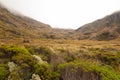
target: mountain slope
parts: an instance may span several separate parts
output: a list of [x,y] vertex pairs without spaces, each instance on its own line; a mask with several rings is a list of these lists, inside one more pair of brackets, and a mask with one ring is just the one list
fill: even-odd
[[117,12],[107,16],[101,19],[95,21],[91,23],[89,23],[83,26],[76,30],[72,30],[58,29],[51,28],[50,25],[42,23],[28,17],[22,15],[16,15],[15,13],[11,12],[5,8],[1,6],[0,7],[0,39],[4,39],[19,38],[23,38],[25,39],[30,38],[34,39],[35,38],[42,38],[59,39],[86,39],[103,40],[110,40],[115,39],[120,37],[120,12]]
[[104,40],[110,40],[118,38],[120,34],[120,12],[115,12],[117,13],[114,13],[105,17],[102,19],[97,20],[91,23],[89,23],[81,27],[74,32],[74,36],[75,36],[79,39],[89,39]]
[[32,38],[39,38],[44,37],[44,34],[49,33],[47,32],[51,31],[51,27],[48,25],[37,21],[27,17],[23,16],[15,15],[9,11],[5,8],[0,6],[0,38],[8,38],[17,37]]
[[52,39],[65,39],[69,37],[69,33],[70,33],[74,30],[68,29],[57,29],[51,28],[51,26],[47,24],[41,23],[43,22],[39,22],[31,18],[21,15],[14,13],[16,12],[11,12],[5,8],[1,6],[0,7],[0,38],[3,39],[19,38],[25,38],[23,39],[32,38],[45,38],[49,39],[47,38]]

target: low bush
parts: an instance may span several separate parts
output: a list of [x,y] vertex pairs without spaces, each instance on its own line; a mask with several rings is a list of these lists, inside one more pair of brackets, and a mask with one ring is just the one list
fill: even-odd
[[5,56],[11,59],[12,57],[12,56],[16,55],[20,53],[22,54],[29,55],[28,49],[27,51],[24,47],[12,46],[3,46],[0,48],[0,52],[4,53]]
[[46,63],[47,64],[38,64],[34,65],[35,74],[38,74],[42,80],[51,80],[52,75],[51,74],[51,69],[50,65]]
[[6,64],[0,64],[0,80],[5,80],[8,74],[9,73],[8,68]]
[[[73,75],[75,73],[79,72],[78,74],[81,74],[79,71],[80,70],[84,70],[81,72],[89,72],[94,73],[100,76],[101,78],[101,80],[120,80],[120,75],[116,72],[114,70],[111,66],[105,65],[102,66],[97,64],[93,64],[89,62],[77,61],[72,62],[68,63],[60,64],[58,68],[60,70],[61,74],[61,75],[65,73],[68,74],[66,73],[71,73]],[[83,73],[82,75],[84,75]]]

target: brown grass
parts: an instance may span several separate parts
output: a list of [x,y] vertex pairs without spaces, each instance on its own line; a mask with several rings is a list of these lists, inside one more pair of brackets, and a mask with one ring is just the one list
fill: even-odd
[[27,43],[25,43],[24,44],[23,39],[19,38],[14,38],[16,39],[13,39],[9,40],[11,39],[7,40],[0,40],[0,46],[3,45],[18,45],[25,46],[23,45],[32,46],[37,46],[35,47],[46,46],[51,47],[55,49],[57,49],[61,48],[75,50],[79,49],[92,48],[104,48],[104,47],[108,48],[112,48],[120,50],[120,42],[119,40],[105,41],[100,41],[86,40],[71,40],[57,39],[59,40],[55,39],[34,39],[29,41],[31,42]]

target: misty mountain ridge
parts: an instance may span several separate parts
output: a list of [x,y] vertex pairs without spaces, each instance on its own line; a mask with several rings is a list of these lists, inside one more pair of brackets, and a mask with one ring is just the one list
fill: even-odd
[[103,40],[110,40],[118,38],[120,34],[120,11],[116,12],[101,19],[99,19],[91,23],[86,24],[76,30],[74,34],[75,35],[80,39],[88,39]]
[[[58,32],[62,33],[61,32],[62,29],[57,29],[57,31],[55,31],[56,29],[51,28],[51,26],[47,24],[43,23],[33,19],[20,14],[19,16],[19,13],[13,13],[16,11],[13,11],[13,12],[9,10],[2,6],[0,6],[0,38],[64,38],[64,35],[68,34],[69,31],[71,32],[71,30],[67,30],[62,34],[58,34],[60,33]],[[62,32],[65,30],[63,28],[63,31]]]
[[116,12],[101,19],[99,19],[93,22],[86,24],[82,26],[76,30],[68,29],[57,29],[53,28],[49,25],[38,21],[31,18],[27,17],[23,15],[19,15],[19,13],[15,13],[9,10],[2,6],[0,6],[0,37],[1,39],[8,38],[38,38],[61,39],[80,39],[78,40],[84,39],[101,40],[110,40],[114,39],[119,38],[120,34],[120,11]]
[[0,21],[1,35],[2,33],[1,38],[3,34],[4,36],[2,37],[26,37],[24,36],[33,37],[40,37],[43,35],[39,35],[44,32],[45,33],[47,29],[47,33],[49,29],[50,31],[51,27],[49,25],[42,23],[27,17],[19,15],[15,15],[13,14],[5,8],[1,7],[0,8]]

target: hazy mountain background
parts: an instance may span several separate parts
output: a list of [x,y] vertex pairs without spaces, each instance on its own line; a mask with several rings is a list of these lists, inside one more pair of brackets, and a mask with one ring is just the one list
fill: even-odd
[[40,22],[37,21],[33,19],[23,15],[20,15],[11,11],[10,11],[4,7],[0,6],[0,38],[15,38],[13,37],[18,38],[64,38],[63,34],[64,35],[67,35],[69,31],[70,33],[72,30],[57,29],[53,29],[50,25]]
[[14,14],[7,9],[1,6],[0,7],[0,29],[1,27],[0,36],[2,38],[14,38],[12,37],[21,38],[42,38],[59,39],[79,39],[77,40],[86,39],[103,40],[110,40],[114,39],[119,38],[120,34],[120,13],[119,11],[107,16],[103,18],[90,23],[86,24],[83,26],[82,26],[76,30],[68,29],[58,29],[53,28],[49,25],[35,20],[31,18],[24,16],[25,15]]
[[117,12],[116,12],[101,19],[99,19],[93,22],[86,24],[85,25],[81,27],[76,30],[75,29],[74,36],[75,36],[79,38],[80,39],[87,39],[102,40],[110,40],[114,39],[119,38],[120,34],[120,11],[119,11]]

